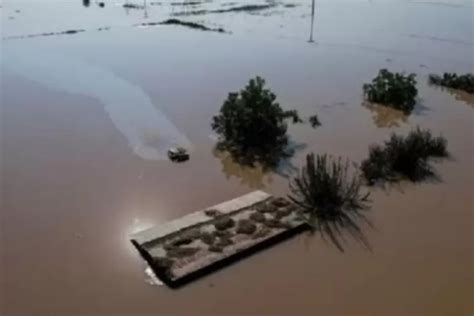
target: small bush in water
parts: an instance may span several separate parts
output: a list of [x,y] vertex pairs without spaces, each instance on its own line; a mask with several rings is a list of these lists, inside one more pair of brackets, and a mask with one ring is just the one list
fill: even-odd
[[349,162],[343,162],[340,158],[334,159],[325,155],[317,155],[315,160],[314,154],[309,154],[306,158],[306,164],[295,178],[290,183],[290,188],[291,192],[289,199],[303,210],[308,216],[308,223],[312,226],[314,230],[321,233],[324,237],[328,237],[335,243],[338,248],[342,250],[342,246],[337,236],[345,229],[354,237],[367,245],[362,233],[358,225],[359,220],[367,221],[363,212],[369,208],[369,193],[361,194],[361,185],[362,181],[359,175],[349,176]]
[[288,110],[283,112],[283,117],[286,118],[291,118],[293,123],[295,124],[298,123],[303,123],[303,121],[300,117],[297,111],[295,110]]
[[320,126],[321,124],[317,115],[315,115],[317,114],[313,115],[309,117],[309,121],[312,127],[315,128]]
[[300,120],[296,111],[284,111],[276,101],[276,95],[265,87],[264,79],[258,77],[250,80],[247,86],[239,92],[230,93],[222,106],[218,115],[214,116],[211,125],[213,129],[219,136],[218,149],[228,150],[239,163],[250,164],[258,162],[265,166],[275,166],[282,157],[287,157],[291,155],[287,150],[288,140],[286,118],[292,118],[295,123]]
[[429,158],[437,158],[447,157],[448,153],[446,147],[447,142],[445,138],[441,137],[433,137],[430,131],[417,128],[405,137],[394,134],[393,133],[389,141],[385,142],[384,146],[374,145],[369,148],[369,158],[362,162],[361,167],[364,176],[370,185],[378,181],[396,181],[402,178],[406,178],[412,181],[419,181],[435,175],[429,163]]
[[429,75],[429,82],[432,84],[446,87],[454,89],[462,90],[469,93],[474,93],[474,75],[470,74],[458,75],[454,73],[445,73],[441,76],[434,74]]
[[385,69],[381,69],[376,77],[372,81],[372,83],[363,85],[364,95],[368,101],[385,105],[408,113],[412,111],[416,102],[415,98],[416,98],[418,92],[416,86],[415,74],[406,75],[402,73],[393,73]]

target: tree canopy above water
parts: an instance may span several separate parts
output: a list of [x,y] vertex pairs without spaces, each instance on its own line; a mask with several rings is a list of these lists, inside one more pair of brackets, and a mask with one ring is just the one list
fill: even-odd
[[286,118],[292,118],[295,123],[301,121],[296,111],[284,111],[276,100],[276,95],[265,87],[265,80],[257,76],[255,79],[251,79],[245,88],[238,92],[229,93],[220,110],[219,114],[213,117],[211,127],[219,135],[218,149],[229,151],[238,162],[252,165],[255,161],[269,168],[275,166],[281,158],[288,157],[292,153],[287,149],[288,142]]
[[385,69],[381,69],[376,77],[374,78],[370,84],[364,84],[363,89],[366,99],[370,102],[378,103],[384,105],[409,113],[413,110],[416,102],[416,97],[418,93],[416,86],[415,74],[406,75],[403,73],[393,73]]
[[429,77],[429,82],[432,84],[454,89],[461,90],[471,94],[474,93],[474,75],[470,74],[458,75],[454,73],[444,73],[443,76],[432,74]]

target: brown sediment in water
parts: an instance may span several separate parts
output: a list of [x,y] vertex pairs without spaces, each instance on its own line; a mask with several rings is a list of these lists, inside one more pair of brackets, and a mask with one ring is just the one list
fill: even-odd
[[[383,38],[355,32],[371,16],[404,19],[401,27],[425,29],[423,34],[449,33],[449,29],[428,22],[451,16],[462,17],[464,10],[446,12],[435,6],[411,5],[403,6],[348,4],[328,4],[328,8],[337,8],[341,15],[349,10],[354,20],[347,18],[340,32],[323,9],[320,29],[316,18],[315,39],[321,38],[321,45],[307,45],[307,33],[300,34],[299,28],[287,38],[277,38],[277,33],[258,33],[260,25],[246,25],[241,37],[217,37],[205,32],[171,32],[171,27],[159,32],[143,32],[130,28],[111,33],[88,32],[78,36],[50,38],[44,40],[5,42],[2,48],[2,144],[0,313],[7,315],[192,315],[197,311],[205,316],[266,314],[271,315],[468,315],[472,314],[473,272],[473,127],[472,108],[444,91],[419,82],[419,94],[429,111],[411,114],[407,122],[390,128],[377,128],[370,111],[361,106],[361,86],[390,58],[395,71],[415,71],[421,79],[426,74],[419,64],[430,64],[430,72],[463,71],[472,67],[469,48],[449,42],[427,41],[399,36],[399,32],[384,32]],[[373,204],[370,217],[375,229],[366,231],[372,253],[348,240],[343,254],[318,236],[300,236],[199,280],[178,291],[171,291],[165,287],[153,287],[146,283],[145,265],[129,242],[130,234],[253,190],[253,182],[274,195],[284,196],[288,193],[287,178],[273,172],[265,174],[261,182],[258,173],[236,171],[232,163],[227,169],[236,176],[225,176],[222,160],[213,155],[214,142],[208,139],[210,119],[218,110],[227,91],[235,91],[258,73],[270,82],[282,103],[294,105],[306,117],[316,111],[324,125],[315,130],[298,125],[289,127],[291,137],[308,145],[290,161],[301,167],[305,153],[311,151],[348,157],[357,162],[367,157],[368,145],[385,141],[393,131],[402,134],[419,125],[447,138],[452,159],[436,165],[442,182],[417,185],[403,182],[387,189],[373,189],[371,197]],[[53,90],[9,70],[15,60],[6,54],[15,47],[24,54],[37,55],[46,52],[78,57],[100,65],[140,86],[157,108],[161,108],[190,137],[196,148],[189,164],[177,166],[168,161],[145,160],[135,154],[100,102],[92,96],[79,95]],[[471,31],[464,27],[457,35],[462,38]],[[345,35],[361,35],[352,42]],[[136,108],[136,101],[131,98],[129,107]],[[345,101],[345,106],[337,106],[334,101]],[[345,45],[323,45],[334,41]]]
[[466,92],[457,90],[450,89],[446,89],[448,92],[449,93],[454,96],[456,100],[460,101],[472,107],[474,107],[474,94],[470,94]]
[[[209,294],[221,302],[236,298],[247,301],[247,305],[271,313],[293,314],[293,304],[317,305],[325,313],[346,313],[358,310],[372,314],[383,314],[387,307],[401,313],[406,310],[440,315],[456,307],[465,312],[469,307],[471,252],[471,202],[472,175],[469,155],[473,152],[467,140],[470,128],[469,109],[448,96],[435,103],[443,94],[423,90],[423,94],[442,115],[433,117],[433,128],[447,137],[456,161],[439,164],[443,182],[437,185],[414,186],[403,184],[388,191],[375,190],[372,195],[374,202],[372,217],[376,230],[367,234],[374,253],[369,253],[352,244],[343,255],[318,237],[301,237],[260,253],[239,264],[202,279],[177,293],[149,287],[144,281],[143,265],[134,251],[126,246],[135,218],[146,223],[155,224],[183,215],[199,206],[203,207],[248,191],[248,183],[231,177],[228,181],[220,173],[220,162],[206,155],[194,155],[191,172],[165,163],[148,163],[135,158],[95,101],[81,97],[52,93],[28,81],[8,76],[4,92],[5,110],[3,169],[3,214],[4,228],[5,283],[8,287],[6,306],[8,311],[36,312],[40,316],[70,309],[98,315],[101,307],[112,313],[129,308],[131,314],[141,310],[151,313],[189,313],[199,305],[209,316],[230,309],[241,314],[251,313],[248,309],[232,303],[207,304],[205,299]],[[373,124],[369,115],[363,125],[349,126],[351,133],[342,136],[328,123],[316,131],[307,131],[314,139],[311,146],[361,159],[367,155],[367,148],[353,149],[352,144],[365,148],[383,133],[379,130],[363,128]],[[334,112],[324,112],[325,122],[333,122],[363,111],[359,104],[350,104],[341,116]],[[273,174],[273,182],[263,184],[267,189],[285,194],[287,184],[285,180]],[[255,283],[267,288],[265,298],[253,286],[244,290],[243,285]],[[364,147],[359,144],[359,139],[369,129],[374,134]],[[405,305],[403,310],[386,296],[399,296]],[[48,107],[35,108],[32,96],[44,100]],[[449,285],[442,292],[430,292],[440,281]],[[113,296],[101,292],[111,286],[117,290]],[[56,305],[47,304],[53,298],[62,298]],[[420,303],[435,300],[431,309]],[[449,124],[446,115],[457,120],[455,125]],[[184,298],[188,301],[185,307],[177,303]],[[34,255],[38,248],[42,248],[42,257]],[[101,296],[102,303],[94,303],[95,296]],[[80,107],[64,107],[64,104],[80,104]],[[297,309],[300,315],[308,314],[306,309]],[[203,187],[201,172],[208,180]],[[82,305],[84,298],[91,302],[86,307]],[[210,146],[201,148],[203,152],[213,150]],[[19,297],[29,305],[16,303]],[[20,94],[20,89],[29,91],[28,95]],[[80,282],[91,277],[95,282]],[[73,283],[74,290],[64,291]],[[380,304],[373,303],[373,299],[382,300]],[[291,277],[288,273],[289,264],[292,268]],[[24,275],[34,276],[25,281]],[[78,122],[89,122],[82,127]],[[209,281],[215,285],[211,291]]]
[[373,121],[376,126],[382,128],[389,128],[398,127],[408,122],[409,114],[407,114],[402,111],[386,106],[372,103],[368,102],[364,102],[363,106],[372,112],[373,116]]
[[220,160],[222,173],[223,172],[228,180],[234,178],[239,180],[242,185],[246,185],[250,188],[256,189],[260,189],[265,187],[265,183],[272,182],[272,176],[271,172],[265,171],[263,167],[259,165],[253,166],[253,167],[241,165],[235,161],[231,155],[227,152],[217,151],[219,150],[213,150],[213,154]]

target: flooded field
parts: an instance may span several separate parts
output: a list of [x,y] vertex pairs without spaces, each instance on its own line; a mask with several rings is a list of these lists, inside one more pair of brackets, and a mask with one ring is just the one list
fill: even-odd
[[[471,315],[474,311],[473,247],[474,135],[474,96],[428,85],[428,73],[474,72],[474,9],[472,1],[333,1],[316,1],[313,40],[310,44],[311,1],[81,1],[1,1],[2,22],[1,77],[1,235],[0,314],[5,315],[418,315]],[[128,239],[130,234],[258,189],[277,196],[289,194],[288,179],[303,164],[306,153],[325,153],[346,157],[358,163],[368,156],[368,145],[386,140],[392,132],[404,134],[418,125],[446,138],[451,159],[435,164],[440,181],[417,184],[404,182],[385,188],[372,188],[370,219],[375,227],[364,230],[370,249],[348,238],[343,252],[317,235],[301,235],[177,290],[149,284],[146,266]],[[215,151],[216,138],[209,124],[229,92],[238,90],[257,74],[264,77],[284,109],[296,109],[304,118],[317,113],[322,125],[315,130],[307,124],[290,125],[289,132],[295,155],[272,172],[237,165],[230,156]],[[372,79],[380,68],[417,73],[419,95],[415,109],[409,116],[389,108],[363,103],[362,85]],[[190,149],[191,160],[178,165],[167,160],[166,150],[175,145]],[[162,22],[171,19],[195,23],[216,32]]]

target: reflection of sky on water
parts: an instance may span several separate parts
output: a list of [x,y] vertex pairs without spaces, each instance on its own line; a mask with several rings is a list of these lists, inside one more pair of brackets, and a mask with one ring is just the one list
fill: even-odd
[[[441,58],[463,62],[467,62],[473,59],[468,49],[474,47],[472,27],[472,0],[416,1],[317,0],[315,4],[314,31],[314,41],[323,46],[359,49],[429,57]],[[179,1],[182,5],[173,5],[167,2],[136,0],[93,1],[87,6],[84,1],[65,1],[43,0],[32,1],[12,0],[4,4],[2,11],[8,17],[4,22],[2,32],[3,37],[81,29],[94,31],[108,26],[113,30],[138,25],[144,22],[157,22],[181,14],[187,14],[194,11],[201,12],[220,10],[248,5],[269,5],[267,0],[242,0],[227,6],[228,2],[214,1],[204,1],[197,5],[184,5],[186,1]],[[252,12],[243,11],[209,14],[185,15],[186,20],[220,26],[235,34],[260,35],[289,40],[308,41],[311,21],[311,0],[289,0],[275,3],[269,9]],[[438,21],[455,21],[455,23],[445,23],[440,30]],[[123,7],[126,3],[136,6],[133,8]],[[102,2],[106,3],[103,8],[97,4]]]
[[152,102],[149,97],[140,87],[136,86],[122,78],[118,77],[112,72],[82,61],[67,58],[61,55],[52,55],[30,54],[26,56],[15,52],[6,50],[4,58],[4,66],[15,73],[40,83],[53,90],[69,93],[83,95],[99,100],[104,106],[106,111],[117,129],[123,134],[134,153],[144,159],[151,160],[167,159],[167,149],[177,146],[182,146],[191,150],[192,145],[186,136],[180,132],[177,128]]

